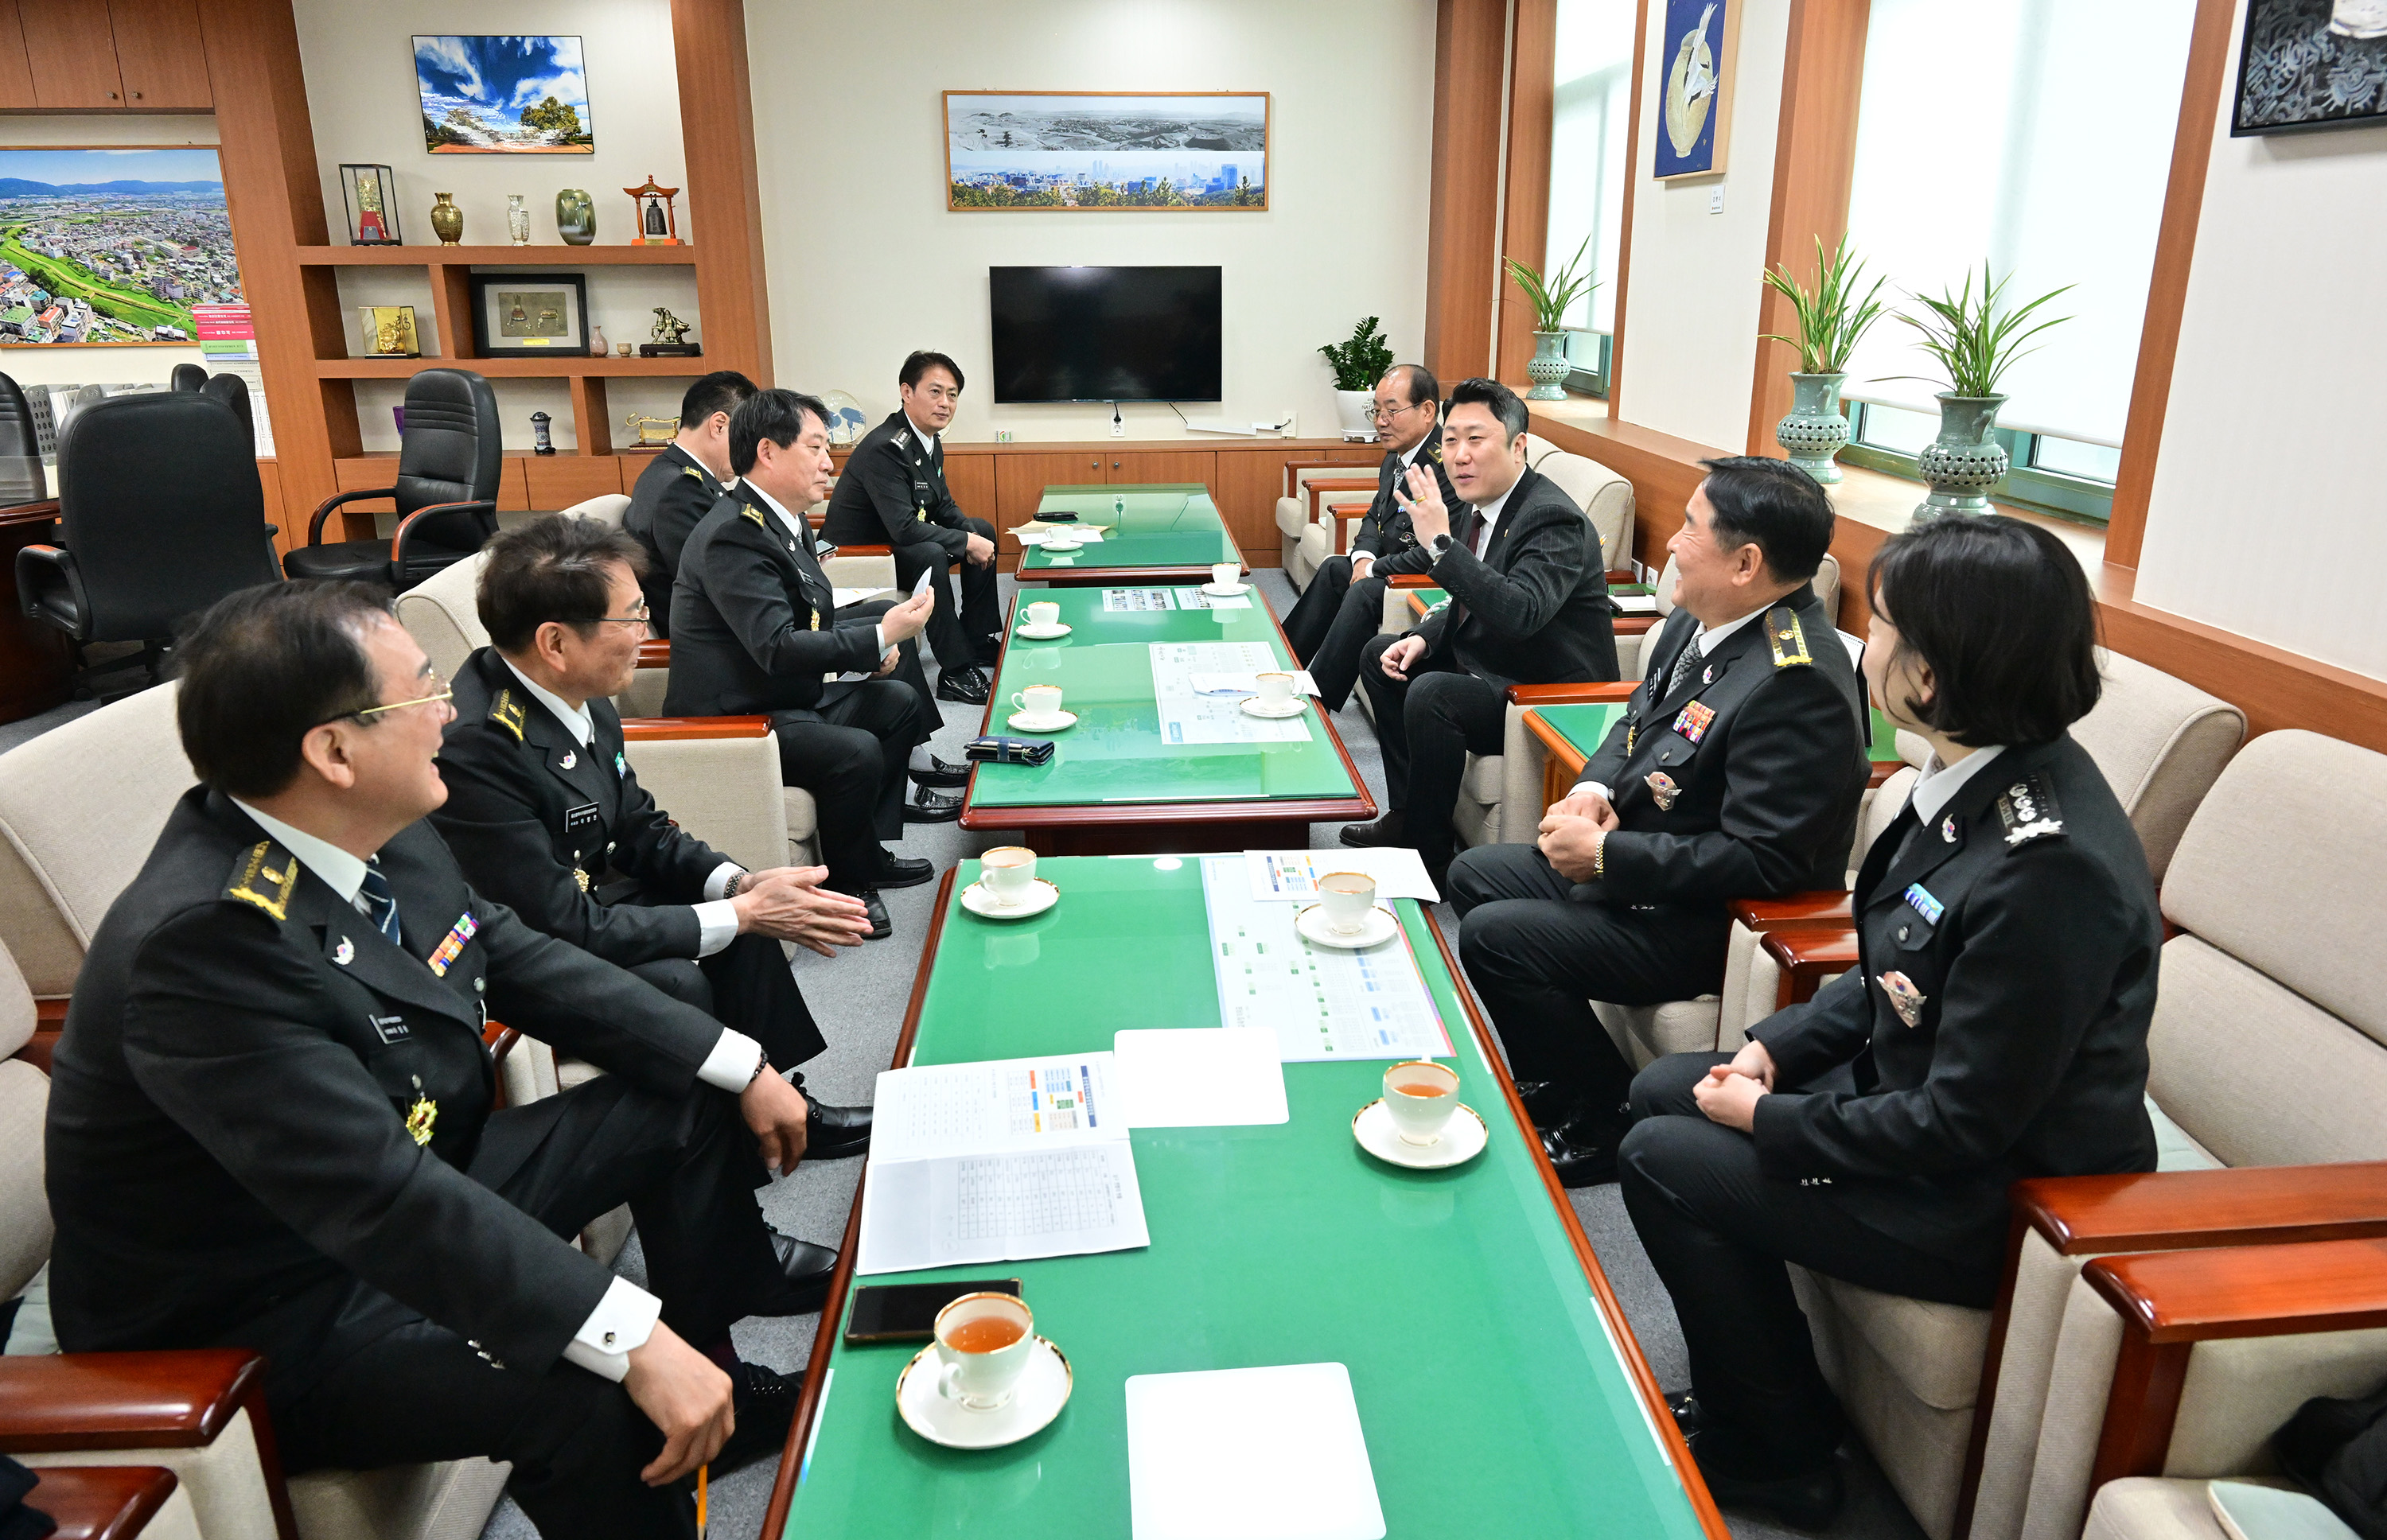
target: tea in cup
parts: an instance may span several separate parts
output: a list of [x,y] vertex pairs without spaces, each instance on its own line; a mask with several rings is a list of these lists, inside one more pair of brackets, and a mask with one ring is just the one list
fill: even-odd
[[1402,1142],[1413,1145],[1430,1145],[1437,1142],[1444,1128],[1458,1107],[1459,1077],[1451,1068],[1430,1061],[1408,1061],[1392,1066],[1383,1074],[1383,1105]]
[[1239,587],[1242,569],[1239,562],[1225,562],[1214,564],[1211,569],[1212,587],[1219,589],[1231,589]]
[[1058,686],[1036,685],[1012,694],[1011,704],[1024,716],[1032,722],[1051,722],[1062,715],[1063,689]]
[[1026,613],[1029,624],[1038,629],[1049,629],[1058,624],[1060,607],[1055,601],[1040,601],[1029,604],[1026,608]]
[[1292,674],[1282,672],[1261,672],[1255,676],[1258,701],[1264,709],[1274,712],[1284,712],[1292,702],[1295,680]]
[[1376,883],[1372,877],[1357,872],[1335,872],[1320,877],[1319,887],[1327,928],[1338,936],[1356,935],[1364,929],[1375,903]]
[[972,1410],[992,1410],[1008,1403],[1035,1344],[1032,1311],[1016,1295],[991,1292],[966,1294],[947,1305],[935,1319],[934,1335],[941,1364],[938,1385],[941,1394]]
[[1031,890],[1037,858],[1034,852],[1025,847],[999,847],[986,851],[980,857],[982,881],[996,903],[1007,907],[1026,902]]

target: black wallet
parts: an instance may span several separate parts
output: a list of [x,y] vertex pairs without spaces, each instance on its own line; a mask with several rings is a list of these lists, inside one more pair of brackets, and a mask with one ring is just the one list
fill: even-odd
[[1039,766],[1046,764],[1053,758],[1056,745],[1051,740],[999,735],[990,735],[973,738],[965,745],[965,754],[968,760]]

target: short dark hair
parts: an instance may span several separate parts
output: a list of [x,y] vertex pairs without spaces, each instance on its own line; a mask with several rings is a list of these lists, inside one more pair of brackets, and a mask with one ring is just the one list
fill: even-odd
[[916,350],[908,355],[899,374],[899,385],[907,387],[916,387],[931,368],[941,368],[952,375],[957,392],[965,387],[964,376],[958,365],[948,355],[931,350]]
[[732,412],[739,403],[754,395],[758,387],[742,372],[724,370],[705,374],[692,383],[683,397],[680,408],[679,424],[682,429],[691,428],[706,421],[716,412]]
[[1901,651],[1916,654],[1933,674],[1934,694],[1929,703],[1901,702],[1909,716],[1967,746],[2036,744],[2054,739],[2094,707],[2101,694],[2096,610],[2081,563],[2053,534],[2027,522],[2008,517],[1950,515],[1888,539],[1876,552],[1868,573],[1868,598],[1898,629]]
[[1836,524],[1836,514],[1828,497],[1812,478],[1785,460],[1752,456],[1734,456],[1699,461],[1708,473],[1704,486],[1713,515],[1712,525],[1719,549],[1728,552],[1750,544],[1758,546],[1768,571],[1777,581],[1798,583],[1812,579],[1828,552]]
[[585,638],[609,610],[611,567],[619,564],[642,576],[649,564],[642,546],[625,531],[592,519],[550,514],[501,532],[486,547],[486,560],[477,581],[475,607],[493,644],[502,651],[519,651],[530,646],[541,625],[551,622],[572,625]]
[[1436,378],[1425,366],[1418,364],[1396,364],[1386,372],[1401,374],[1407,388],[1408,405],[1414,406],[1432,401],[1438,402],[1439,387]]
[[786,388],[761,389],[739,405],[732,415],[727,435],[732,471],[741,478],[751,473],[758,459],[757,447],[764,437],[782,448],[793,444],[803,430],[803,417],[808,412],[826,427],[832,422],[827,407],[816,398]]
[[1502,425],[1506,438],[1511,441],[1529,431],[1529,412],[1522,400],[1508,386],[1495,380],[1478,377],[1461,381],[1451,390],[1446,411],[1465,404],[1480,404],[1487,407]]
[[359,582],[296,581],[254,587],[224,597],[192,621],[175,650],[181,685],[175,710],[183,751],[202,781],[234,797],[272,796],[288,787],[301,767],[301,741],[313,727],[379,704],[380,684],[362,638],[373,617],[393,618],[393,595],[384,587]]

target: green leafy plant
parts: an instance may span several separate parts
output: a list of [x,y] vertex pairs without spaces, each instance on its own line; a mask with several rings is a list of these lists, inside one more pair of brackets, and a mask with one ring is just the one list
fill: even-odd
[[1525,293],[1535,312],[1537,332],[1553,332],[1564,330],[1564,315],[1574,302],[1598,286],[1588,266],[1578,274],[1577,268],[1585,260],[1590,237],[1587,234],[1572,259],[1555,274],[1547,278],[1513,258],[1504,260],[1508,275]]
[[1939,362],[1945,375],[1944,383],[1926,376],[1889,376],[1948,385],[1951,395],[1977,398],[1996,395],[1999,379],[2020,359],[2039,349],[2022,347],[2027,339],[2071,318],[2055,316],[2030,323],[2035,311],[2073,286],[2065,285],[2016,307],[2000,310],[2001,297],[2012,275],[1993,281],[1985,259],[1977,300],[1969,272],[1960,291],[1935,297],[1909,295],[1928,312],[1921,317],[1901,309],[1897,317],[1923,335],[1919,346]]
[[1765,284],[1791,302],[1797,323],[1797,338],[1766,333],[1763,339],[1782,342],[1799,349],[1801,373],[1841,373],[1859,341],[1887,309],[1877,297],[1887,279],[1878,277],[1859,296],[1864,264],[1856,259],[1845,235],[1835,253],[1827,259],[1816,237],[1816,283],[1812,290],[1800,285],[1785,263],[1762,274]]
[[1395,356],[1378,325],[1379,317],[1370,316],[1358,322],[1347,342],[1320,346],[1318,350],[1328,359],[1334,373],[1334,388],[1345,391],[1370,391],[1395,361]]

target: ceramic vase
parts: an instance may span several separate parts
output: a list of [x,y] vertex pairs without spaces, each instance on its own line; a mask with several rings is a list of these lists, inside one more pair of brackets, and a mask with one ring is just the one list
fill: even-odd
[[452,194],[443,192],[436,195],[436,202],[429,215],[430,224],[443,246],[460,246],[463,226],[463,213],[452,203]]
[[590,355],[596,357],[604,357],[609,353],[610,347],[600,327],[592,323],[590,329]]
[[1774,437],[1792,463],[1820,484],[1838,484],[1843,475],[1834,457],[1850,440],[1850,425],[1840,410],[1839,392],[1847,376],[1843,373],[1793,373],[1789,375],[1795,392],[1792,410],[1776,423]]
[[1565,353],[1566,333],[1562,331],[1535,331],[1536,351],[1527,365],[1527,373],[1533,384],[1525,398],[1531,400],[1564,400],[1567,397],[1562,385],[1573,367]]
[[1949,393],[1937,396],[1941,405],[1941,426],[1936,440],[1919,452],[1918,470],[1931,488],[1927,499],[1914,510],[1917,524],[1949,513],[1978,514],[1991,511],[1987,491],[2003,476],[2010,463],[2006,450],[1994,435],[1995,418],[2006,396],[1968,397]]
[[506,216],[507,227],[512,244],[518,246],[528,246],[530,237],[530,221],[523,195],[509,195]]
[[1372,414],[1373,390],[1338,390],[1334,391],[1340,429],[1345,439],[1372,440],[1376,435]]
[[586,190],[565,189],[557,193],[555,206],[556,225],[564,244],[586,246],[593,242],[595,232],[594,205],[589,194]]

